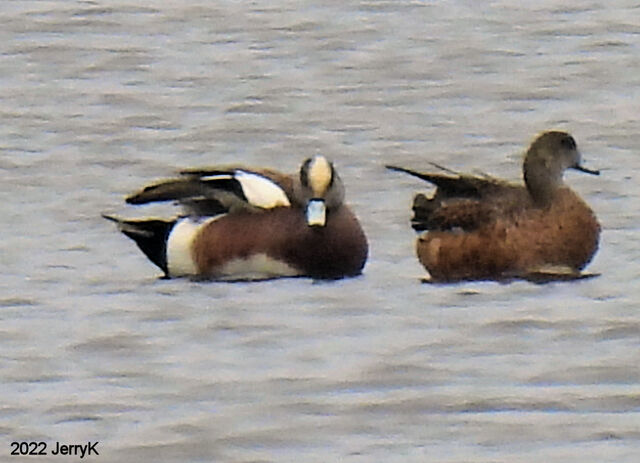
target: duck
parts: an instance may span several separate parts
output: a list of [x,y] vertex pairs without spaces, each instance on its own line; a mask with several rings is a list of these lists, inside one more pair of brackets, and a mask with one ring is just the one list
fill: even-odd
[[167,201],[175,202],[182,207],[183,213],[169,219],[159,218],[126,219],[107,214],[102,216],[115,223],[122,233],[134,241],[147,258],[161,270],[164,278],[187,277],[198,279],[251,281],[284,277],[308,277],[316,279],[336,279],[360,275],[368,257],[368,241],[358,219],[345,202],[345,187],[332,162],[322,155],[314,155],[303,162],[297,175],[291,175],[269,168],[254,169],[235,165],[182,170],[177,177],[152,183],[124,199],[131,206]]
[[564,171],[571,169],[597,176],[601,172],[582,166],[582,156],[572,135],[564,131],[552,130],[537,134],[526,152],[523,163],[524,185],[485,175],[462,174],[436,164],[432,164],[438,171],[423,172],[393,165],[385,166],[390,170],[405,173],[430,183],[437,188],[430,197],[420,193],[414,196],[412,226],[419,234],[416,243],[416,250],[419,261],[429,274],[428,282],[453,282],[465,280],[497,280],[528,279],[541,282],[582,278],[581,272],[592,259],[598,248],[601,228],[595,214],[585,201],[563,181]]

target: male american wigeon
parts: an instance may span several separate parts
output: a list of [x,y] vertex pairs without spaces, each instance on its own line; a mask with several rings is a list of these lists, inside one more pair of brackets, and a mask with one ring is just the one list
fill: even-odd
[[422,173],[396,166],[386,166],[392,170],[405,172],[434,184],[437,188],[431,199],[420,193],[414,197],[412,227],[421,233],[417,241],[417,257],[429,273],[432,281],[447,281],[485,279],[534,278],[539,275],[556,276],[563,279],[578,277],[598,248],[600,226],[593,212],[585,202],[563,182],[563,172],[570,168],[598,176],[599,172],[581,166],[581,155],[572,136],[559,130],[541,133],[533,142],[526,153],[523,168],[525,186],[490,177],[459,174],[439,166],[445,173]]
[[298,175],[286,175],[270,169],[250,169],[237,167],[213,168],[182,171],[180,177],[151,185],[126,198],[128,204],[143,204],[160,201],[177,201],[186,209],[186,215],[171,220],[155,219],[126,220],[104,215],[107,219],[115,221],[124,234],[135,241],[148,258],[163,271],[166,277],[188,276],[212,279],[245,280],[300,276],[333,279],[361,274],[367,258],[368,247],[365,235],[356,217],[344,202],[344,186],[332,163],[321,155],[305,160]]

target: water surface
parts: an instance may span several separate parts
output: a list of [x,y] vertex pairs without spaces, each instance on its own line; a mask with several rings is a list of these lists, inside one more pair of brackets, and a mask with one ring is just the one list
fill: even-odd
[[[499,462],[636,462],[640,452],[640,350],[638,210],[640,59],[640,10],[634,2],[494,2],[479,8],[475,2],[166,2],[150,6],[142,2],[24,2],[3,2],[0,17],[0,234],[0,324],[1,461],[21,461],[9,455],[11,441],[83,442],[99,440],[100,461],[352,462]],[[179,168],[240,161],[295,171],[304,158],[319,151],[334,160],[346,184],[348,197],[371,241],[371,257],[362,277],[324,284],[302,279],[232,284],[160,280],[157,269],[99,213],[107,212],[130,216],[175,213],[170,205],[139,210],[123,206],[122,196]],[[411,178],[383,170],[385,162],[419,168],[431,160],[459,170],[477,170],[519,180],[522,151],[538,131],[553,127],[575,135],[587,165],[603,171],[597,178],[569,172],[566,180],[592,205],[603,225],[601,248],[588,270],[602,275],[582,282],[545,284],[480,282],[443,286],[421,284],[424,272],[415,257],[409,210],[413,193],[428,187]]]

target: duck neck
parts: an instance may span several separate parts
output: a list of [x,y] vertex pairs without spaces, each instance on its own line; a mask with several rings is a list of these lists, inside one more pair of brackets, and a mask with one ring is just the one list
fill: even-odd
[[524,165],[523,173],[526,186],[529,193],[535,204],[543,207],[549,205],[553,199],[557,191],[562,184],[562,170],[554,166],[549,166],[541,159],[533,159],[535,160],[526,159]]

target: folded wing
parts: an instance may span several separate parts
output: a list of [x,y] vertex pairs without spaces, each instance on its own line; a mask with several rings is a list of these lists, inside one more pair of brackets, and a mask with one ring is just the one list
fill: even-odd
[[416,231],[429,230],[449,231],[458,229],[465,231],[474,230],[496,219],[496,214],[515,213],[517,209],[522,207],[523,201],[513,201],[517,197],[529,198],[525,189],[516,185],[488,176],[463,175],[436,165],[447,173],[419,172],[402,167],[387,165],[388,169],[409,174],[426,181],[436,186],[436,192],[430,197],[420,193],[414,196],[412,226]]
[[185,207],[190,214],[205,216],[210,216],[232,211],[269,209],[277,207],[287,207],[291,205],[286,189],[290,189],[286,176],[272,172],[265,173],[243,169],[217,169],[213,168],[180,172],[182,177],[163,181],[147,186],[140,191],[126,198],[126,202],[130,204],[143,204],[162,201],[176,201]]

